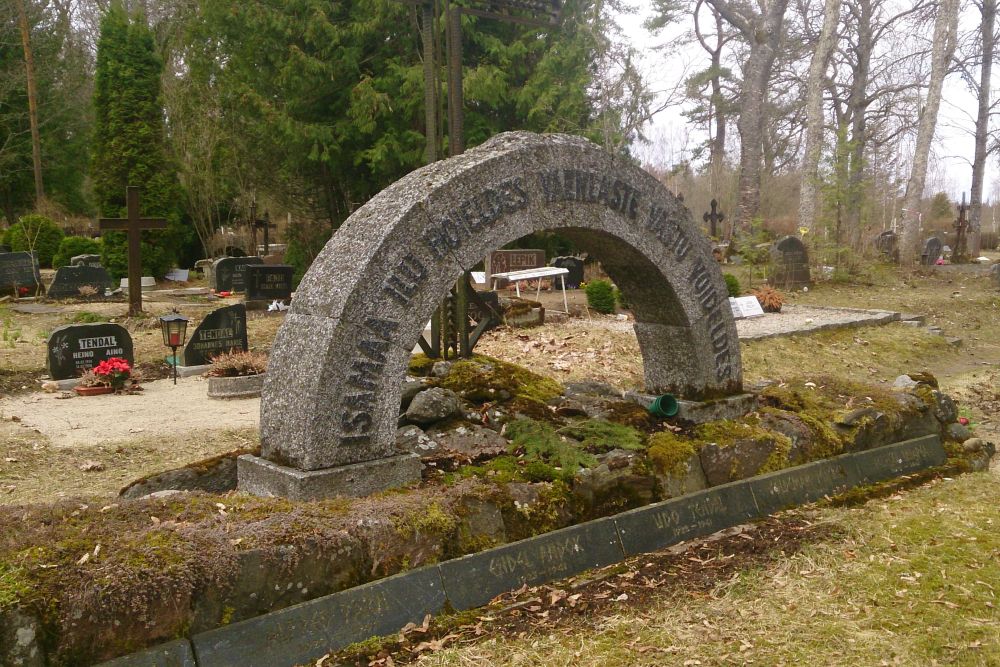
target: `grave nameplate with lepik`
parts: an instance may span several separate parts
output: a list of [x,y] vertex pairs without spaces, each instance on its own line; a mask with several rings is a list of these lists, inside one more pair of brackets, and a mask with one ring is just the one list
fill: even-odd
[[584,262],[581,258],[570,256],[561,256],[553,259],[550,264],[556,267],[569,269],[569,273],[565,277],[565,287],[568,289],[577,289],[584,280]]
[[493,274],[537,268],[545,266],[545,251],[538,249],[515,249],[511,250],[497,250],[492,252],[486,257],[485,270],[488,284],[492,284],[492,278]]
[[212,267],[212,273],[214,284],[214,289],[218,292],[246,292],[246,267],[250,265],[263,264],[262,258],[256,257],[226,257],[215,261]]
[[55,380],[63,380],[75,378],[96,366],[102,361],[115,357],[126,359],[130,364],[134,364],[133,342],[128,331],[121,325],[110,323],[68,325],[57,328],[51,334],[48,340],[48,349],[47,362],[50,377]]
[[294,270],[292,266],[286,265],[276,265],[262,264],[247,266],[245,270],[246,286],[246,297],[247,301],[256,300],[290,300],[292,293],[292,281]]
[[[48,290],[48,296],[55,299],[85,296],[103,296],[106,288],[112,286],[112,281],[106,270],[99,266],[77,265],[79,266],[64,266],[59,268],[51,285]],[[90,287],[97,291],[93,294],[89,295],[81,293],[81,288]]]
[[787,236],[773,245],[771,249],[771,263],[768,283],[780,289],[799,289],[811,284],[811,279],[808,260],[808,254],[805,246],[798,237]]
[[33,252],[12,252],[10,253],[0,253],[0,293],[8,293],[14,288],[27,288],[33,293],[41,284],[41,280],[37,260]]
[[222,353],[237,350],[248,350],[248,341],[246,323],[246,309],[243,303],[214,310],[206,316],[194,331],[184,349],[183,366],[199,366],[211,363],[212,358]]

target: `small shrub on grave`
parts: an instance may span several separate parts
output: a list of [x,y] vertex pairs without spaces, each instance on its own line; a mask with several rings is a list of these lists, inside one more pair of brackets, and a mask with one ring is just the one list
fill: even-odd
[[630,303],[627,297],[621,291],[618,287],[614,287],[613,292],[614,298],[619,307],[626,310],[630,309]]
[[734,274],[724,273],[723,277],[727,288],[728,296],[734,298],[739,297],[742,291],[741,286],[738,279]]
[[19,222],[10,227],[4,235],[4,244],[10,247],[13,252],[34,251],[41,267],[50,269],[53,265],[53,258],[66,234],[51,219],[45,216],[36,214],[31,214],[20,217]]
[[101,250],[101,245],[99,240],[80,236],[68,236],[62,239],[52,260],[52,266],[56,268],[69,265],[72,257],[79,255],[90,254],[100,254]]
[[262,352],[254,351],[233,351],[220,354],[212,359],[211,366],[208,375],[214,377],[239,377],[263,374],[266,370],[268,361],[268,355]]
[[762,308],[766,312],[779,313],[783,304],[784,298],[781,292],[769,286],[764,286],[750,291],[756,297]]
[[609,314],[614,312],[615,304],[615,299],[614,288],[610,282],[605,280],[595,280],[588,283],[585,289],[588,305],[592,309],[604,314]]

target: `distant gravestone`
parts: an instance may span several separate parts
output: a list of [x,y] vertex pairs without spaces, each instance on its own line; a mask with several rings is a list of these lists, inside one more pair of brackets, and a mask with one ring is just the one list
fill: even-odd
[[875,246],[880,256],[890,261],[899,263],[898,235],[893,230],[887,230],[878,235],[875,240]]
[[120,325],[111,323],[98,323],[94,324],[77,324],[60,327],[53,331],[48,340],[48,348],[47,363],[50,377],[55,380],[62,380],[75,378],[107,359],[118,357],[126,359],[130,364],[134,364],[133,342],[127,330]]
[[236,350],[248,350],[248,343],[246,321],[246,309],[243,303],[218,309],[208,314],[195,330],[184,349],[183,366],[198,366],[211,363],[211,359],[221,353]]
[[768,281],[773,286],[785,289],[798,289],[811,284],[811,279],[808,261],[808,254],[805,246],[799,238],[792,236],[787,236],[773,245],[771,249],[771,266]]
[[942,241],[935,236],[932,236],[925,241],[924,248],[921,255],[921,264],[927,266],[935,265],[938,260],[942,257],[943,247]]
[[81,255],[73,256],[70,261],[70,266],[102,267],[100,254],[82,254]]
[[225,291],[230,292],[246,292],[246,279],[245,270],[248,265],[261,264],[262,260],[258,257],[225,257],[215,261],[212,267],[212,275],[214,282],[214,287],[217,292]]
[[26,288],[33,293],[41,284],[41,280],[37,260],[33,252],[11,252],[9,253],[0,253],[0,293],[8,293],[16,291],[21,288]]
[[246,286],[246,300],[290,300],[292,293],[292,281],[294,270],[292,266],[286,265],[277,265],[262,264],[247,266],[245,270]]
[[106,270],[100,266],[95,267],[84,265],[77,266],[63,266],[58,269],[53,282],[47,291],[48,297],[57,299],[84,296],[80,290],[85,287],[91,287],[95,289],[98,296],[103,296],[105,289],[112,285],[112,281]]
[[584,262],[581,258],[570,256],[561,256],[553,259],[550,264],[556,267],[569,269],[569,273],[565,277],[565,286],[569,289],[577,289],[584,280]]
[[491,252],[487,257],[485,265],[487,284],[492,284],[491,278],[495,274],[537,268],[545,266],[545,250],[525,249],[514,249],[512,250],[499,250]]
[[1000,263],[992,264],[990,271],[992,282],[994,288],[1000,289]]

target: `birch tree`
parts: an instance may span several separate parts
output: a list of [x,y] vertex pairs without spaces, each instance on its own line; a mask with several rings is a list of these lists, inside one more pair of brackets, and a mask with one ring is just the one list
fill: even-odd
[[975,129],[975,151],[970,199],[969,222],[969,250],[973,257],[977,257],[980,253],[982,206],[985,165],[989,154],[987,143],[991,105],[991,86],[992,66],[995,55],[995,25],[997,6],[997,0],[982,0],[977,3],[983,18],[980,27],[981,57],[981,65],[978,89],[978,110]]
[[959,0],[940,0],[935,21],[931,49],[931,69],[925,103],[920,113],[910,176],[907,183],[903,204],[902,231],[900,238],[900,258],[903,265],[913,265],[919,257],[919,207],[925,185],[930,149],[935,130],[941,99],[943,83],[957,44]]
[[800,183],[799,224],[811,230],[815,224],[816,214],[817,187],[819,179],[819,163],[821,155],[824,125],[823,98],[826,71],[835,47],[837,28],[840,18],[841,0],[826,0],[824,8],[822,28],[816,48],[811,60],[807,83],[805,144]]

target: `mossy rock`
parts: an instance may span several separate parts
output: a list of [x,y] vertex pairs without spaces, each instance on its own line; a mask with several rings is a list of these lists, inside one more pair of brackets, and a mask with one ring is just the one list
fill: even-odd
[[790,466],[789,455],[792,448],[791,438],[761,426],[758,419],[751,419],[746,422],[723,420],[701,425],[694,430],[695,437],[706,442],[699,450],[699,455],[707,481],[712,486],[730,482],[781,469]]
[[666,431],[654,434],[648,438],[647,455],[656,471],[666,475],[682,475],[686,473],[688,462],[697,454],[700,447],[704,443]]
[[415,377],[426,377],[430,374],[434,364],[437,360],[431,358],[422,353],[419,353],[411,356],[408,368],[408,375]]
[[454,391],[466,400],[480,403],[517,398],[544,403],[561,395],[563,391],[562,385],[552,379],[546,378],[520,366],[489,357],[477,355],[470,359],[462,359],[454,362],[449,373],[435,383],[439,386]]
[[644,449],[644,436],[637,430],[628,426],[601,419],[586,419],[572,423],[559,431],[579,441],[585,450],[592,453],[601,453],[610,451],[614,449],[623,449],[633,451],[640,451]]

